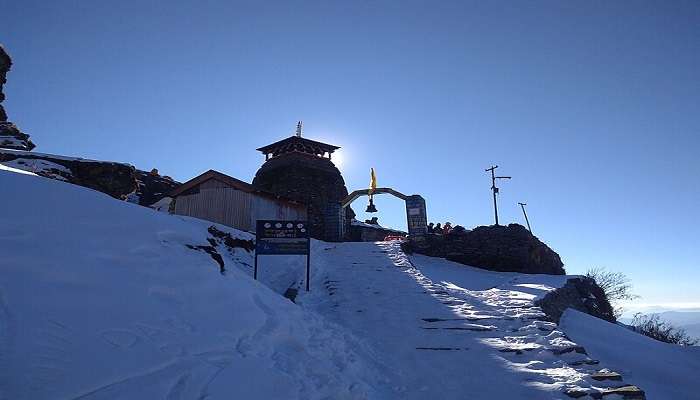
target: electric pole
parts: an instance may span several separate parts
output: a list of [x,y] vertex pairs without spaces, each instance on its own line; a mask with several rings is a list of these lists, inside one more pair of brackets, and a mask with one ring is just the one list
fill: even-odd
[[491,187],[493,194],[494,209],[495,219],[495,223],[498,227],[499,223],[498,219],[497,202],[497,195],[499,191],[498,187],[496,187],[496,179],[512,179],[508,176],[495,176],[495,170],[499,166],[495,165],[490,168],[485,170],[487,172],[491,171],[492,187]]
[[518,204],[521,206],[527,225],[528,229],[532,234],[532,232],[527,214],[526,213],[525,206],[528,204],[519,202]]

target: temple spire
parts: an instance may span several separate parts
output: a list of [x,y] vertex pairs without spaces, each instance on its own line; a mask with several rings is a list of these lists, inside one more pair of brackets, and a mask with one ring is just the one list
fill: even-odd
[[296,129],[296,136],[298,137],[302,137],[302,121],[298,121]]

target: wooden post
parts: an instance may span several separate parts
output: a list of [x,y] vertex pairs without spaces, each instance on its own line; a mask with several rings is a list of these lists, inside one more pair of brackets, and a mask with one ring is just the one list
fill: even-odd
[[[257,248],[255,253],[254,260],[254,280],[257,280],[258,262],[258,259]],[[257,241],[257,238],[256,239]]]
[[525,207],[526,203],[522,203],[521,202],[517,203],[521,206],[527,225],[528,229],[532,234],[532,232],[527,214],[526,215]]
[[306,274],[306,283],[305,288],[307,292],[309,292],[310,284],[309,279],[310,281],[310,253],[311,247],[310,243],[311,239],[309,237],[307,240],[307,249],[308,253],[307,253]]

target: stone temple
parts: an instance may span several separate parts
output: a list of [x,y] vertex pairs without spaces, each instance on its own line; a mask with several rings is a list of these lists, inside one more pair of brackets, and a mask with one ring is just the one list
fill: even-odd
[[[333,237],[333,225],[337,223],[337,216],[328,215],[328,204],[338,204],[349,194],[341,173],[331,160],[333,154],[339,147],[302,137],[301,123],[299,121],[295,135],[257,149],[265,155],[265,162],[258,170],[252,183],[255,187],[308,205],[308,217],[311,228],[311,236],[317,239],[326,240]],[[350,231],[349,224],[356,214],[347,206],[342,224],[347,224],[346,232]]]

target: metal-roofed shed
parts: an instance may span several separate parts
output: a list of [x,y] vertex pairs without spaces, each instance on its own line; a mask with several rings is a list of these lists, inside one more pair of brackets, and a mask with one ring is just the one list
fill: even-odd
[[307,220],[307,205],[256,189],[253,185],[214,170],[210,170],[184,183],[170,194],[173,200],[170,211],[174,214],[194,217],[218,223],[242,230],[251,232],[255,232],[255,224],[258,219]]

